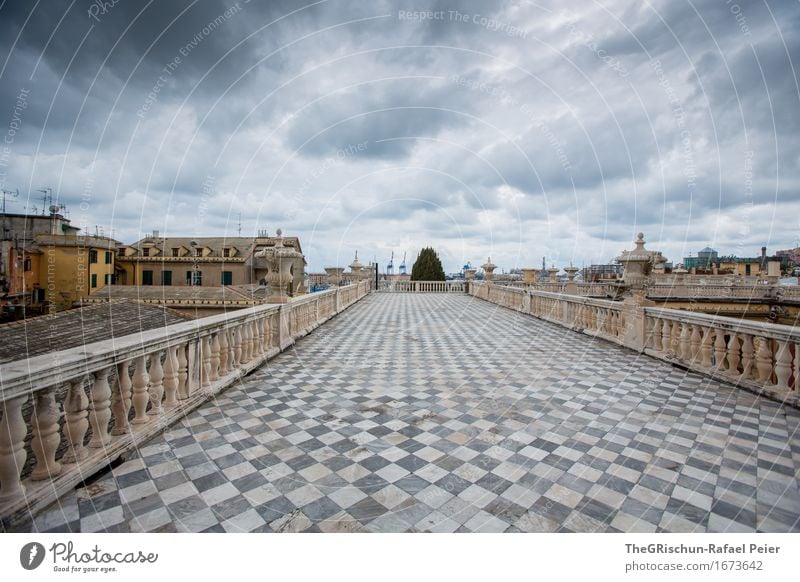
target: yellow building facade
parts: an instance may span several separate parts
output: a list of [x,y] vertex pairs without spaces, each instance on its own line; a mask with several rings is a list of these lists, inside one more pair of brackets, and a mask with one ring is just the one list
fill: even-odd
[[38,235],[36,239],[36,245],[41,253],[39,261],[39,284],[44,290],[44,298],[49,312],[71,308],[75,302],[88,297],[91,292],[114,282],[114,265],[117,242],[109,238],[93,236],[65,235]]

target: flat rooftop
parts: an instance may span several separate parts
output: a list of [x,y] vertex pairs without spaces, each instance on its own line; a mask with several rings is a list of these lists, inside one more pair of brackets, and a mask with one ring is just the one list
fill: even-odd
[[99,479],[64,498],[32,522],[32,531],[251,531],[706,532],[800,531],[800,411],[668,364],[465,295],[379,293],[368,296],[138,450],[134,456]]

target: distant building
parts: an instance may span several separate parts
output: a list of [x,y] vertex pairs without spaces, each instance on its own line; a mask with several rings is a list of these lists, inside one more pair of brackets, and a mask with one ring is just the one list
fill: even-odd
[[705,247],[697,253],[697,257],[687,257],[683,259],[684,268],[691,270],[692,268],[706,271],[711,270],[715,267],[719,267],[719,257],[717,251],[709,247]]
[[621,276],[623,271],[623,266],[618,263],[610,263],[612,264],[591,265],[580,270],[581,279],[585,282],[593,282],[613,280]]
[[74,302],[87,297],[91,291],[112,283],[114,279],[114,254],[118,242],[108,237],[79,234],[80,229],[71,225],[70,220],[59,213],[60,208],[53,206],[49,215],[2,214],[2,240],[0,244],[0,305],[3,310],[3,317],[15,319],[30,313],[39,313],[70,308]]
[[769,268],[769,263],[778,263],[781,271],[787,270],[789,266],[789,259],[785,256],[767,256],[767,247],[761,247],[761,256],[755,257],[738,257],[734,256],[724,257],[720,257],[719,261],[720,273],[731,273],[738,276],[767,276]]
[[776,251],[776,257],[782,258],[780,260],[786,259],[788,262],[790,267],[800,266],[800,247],[790,249]]
[[[220,286],[241,285],[263,282],[266,272],[264,260],[253,256],[263,248],[275,246],[277,238],[268,236],[263,232],[256,237],[163,237],[157,231],[130,245],[120,245],[117,249],[117,261],[119,271],[116,284],[146,286]],[[293,276],[292,293],[304,292],[305,258],[297,258],[292,267]],[[298,237],[283,237],[283,245],[302,252]]]

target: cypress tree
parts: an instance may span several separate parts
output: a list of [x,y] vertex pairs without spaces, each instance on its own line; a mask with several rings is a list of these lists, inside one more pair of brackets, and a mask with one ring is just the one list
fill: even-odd
[[432,247],[426,247],[421,250],[417,259],[412,267],[411,278],[412,281],[445,281],[445,274],[440,259]]

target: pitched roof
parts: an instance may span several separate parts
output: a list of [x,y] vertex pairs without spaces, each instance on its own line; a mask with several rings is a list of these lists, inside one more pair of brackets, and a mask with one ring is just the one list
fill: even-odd
[[172,310],[158,305],[145,305],[130,301],[119,300],[96,304],[0,325],[0,364],[76,347],[86,344],[134,334],[186,321],[191,319]]

